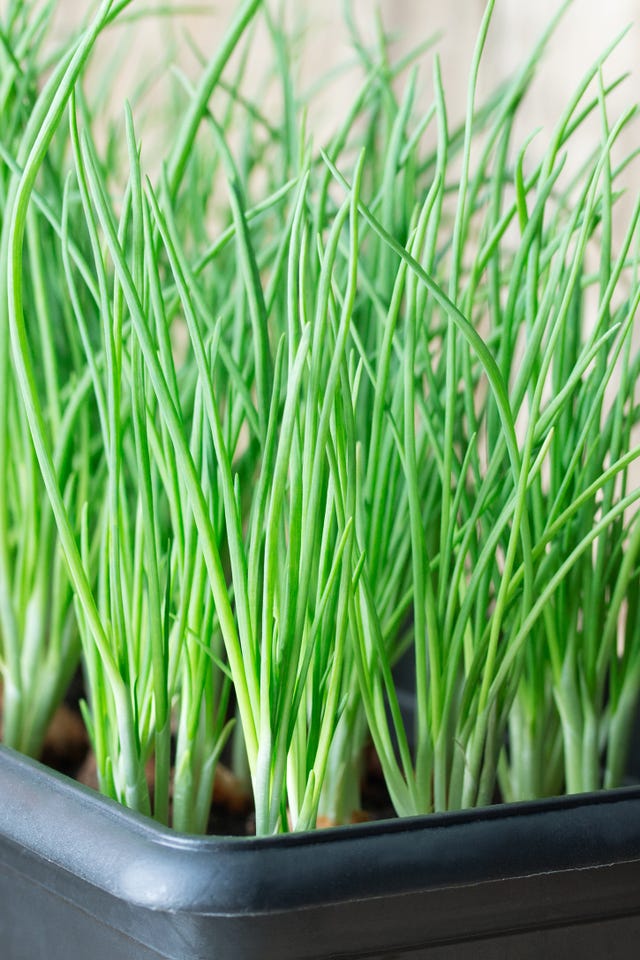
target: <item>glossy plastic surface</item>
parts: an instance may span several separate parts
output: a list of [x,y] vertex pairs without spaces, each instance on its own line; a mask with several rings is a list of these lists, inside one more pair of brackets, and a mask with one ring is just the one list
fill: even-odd
[[4,748],[0,748],[0,940],[2,960],[152,960],[317,960],[333,958],[432,960],[559,957],[623,958],[640,936],[640,788],[467,812],[364,825],[300,835],[262,839],[189,838],[164,829]]

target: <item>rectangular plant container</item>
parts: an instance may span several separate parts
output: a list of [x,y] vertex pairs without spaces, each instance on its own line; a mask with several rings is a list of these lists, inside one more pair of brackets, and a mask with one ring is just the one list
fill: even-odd
[[505,958],[619,958],[631,956],[640,936],[640,787],[608,792],[263,839],[192,838],[169,831],[5,748],[0,748],[0,941],[3,960],[153,960],[315,960],[337,958],[431,960]]

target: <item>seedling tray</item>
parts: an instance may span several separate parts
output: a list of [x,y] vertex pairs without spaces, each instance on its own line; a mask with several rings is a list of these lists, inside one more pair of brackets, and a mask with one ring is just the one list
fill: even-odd
[[596,958],[629,957],[630,946],[640,938],[640,787],[595,794],[264,839],[191,838],[169,831],[5,748],[0,748],[0,941],[4,960],[152,960],[301,960],[325,958],[409,958],[413,960],[564,957]]

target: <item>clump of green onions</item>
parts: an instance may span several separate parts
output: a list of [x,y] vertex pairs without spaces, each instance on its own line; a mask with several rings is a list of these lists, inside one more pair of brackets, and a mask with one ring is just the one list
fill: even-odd
[[[73,595],[58,540],[53,512],[41,476],[25,410],[12,369],[7,312],[7,270],[10,240],[10,210],[27,143],[38,133],[35,123],[28,124],[37,102],[38,85],[49,64],[42,50],[51,24],[51,6],[36,10],[18,3],[10,4],[0,35],[0,249],[0,476],[0,656],[3,742],[23,752],[38,756],[54,711],[63,698],[78,664],[80,649],[77,626],[73,612]],[[68,296],[61,287],[62,253],[59,241],[61,225],[56,216],[65,186],[58,162],[62,144],[55,142],[24,220],[25,239],[22,266],[22,293],[35,355],[36,381],[50,438],[52,463],[66,509],[75,517],[91,493],[92,452],[90,448],[91,417],[86,402],[91,384],[81,364]]]
[[[497,789],[509,800],[619,784],[640,688],[637,486],[633,484],[639,359],[632,336],[639,301],[639,202],[626,203],[619,183],[634,156],[614,160],[620,135],[635,118],[635,107],[613,118],[602,58],[584,75],[550,135],[514,145],[514,130],[555,21],[515,76],[480,105],[475,90],[494,3],[487,7],[471,69],[465,122],[451,128],[437,57],[433,67],[434,103],[425,109],[419,69],[430,43],[395,64],[383,32],[371,48],[350,24],[364,80],[334,137],[320,150],[309,137],[288,34],[264,0],[244,0],[198,81],[176,74],[176,137],[149,175],[134,109],[123,110],[124,143],[116,170],[111,140],[102,154],[86,71],[99,37],[130,4],[105,0],[64,52],[46,85],[33,97],[27,119],[18,64],[25,22],[40,37],[36,3],[24,23],[12,6],[0,53],[13,67],[0,91],[7,105],[0,127],[2,270],[0,456],[18,496],[0,499],[0,572],[5,738],[23,749],[11,701],[34,695],[46,720],[82,653],[88,694],[84,710],[103,792],[182,831],[206,831],[216,764],[231,737],[249,775],[260,834],[346,821],[358,811],[365,745],[373,741],[393,805],[400,816],[490,803]],[[256,24],[265,29],[273,59],[262,102],[245,89]],[[576,171],[565,162],[579,130],[597,117],[601,140]],[[405,716],[393,669],[403,655],[414,660],[413,718]],[[36,679],[46,656],[59,667],[47,701]]]

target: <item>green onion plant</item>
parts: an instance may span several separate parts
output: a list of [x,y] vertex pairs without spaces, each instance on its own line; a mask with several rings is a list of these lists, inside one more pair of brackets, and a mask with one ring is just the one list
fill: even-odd
[[[49,4],[37,9],[18,3],[10,5],[0,33],[1,82],[0,87],[0,207],[2,262],[0,309],[0,532],[0,655],[3,741],[9,745],[32,756],[39,754],[52,715],[64,696],[78,664],[80,649],[71,588],[60,547],[52,509],[42,480],[26,414],[12,373],[7,316],[7,272],[9,237],[9,213],[15,178],[24,159],[23,143],[30,116],[36,105],[39,84],[49,65],[42,50],[53,12]],[[57,216],[65,186],[59,162],[62,143],[54,143],[40,173],[33,203],[25,215],[22,272],[23,297],[36,356],[35,383],[50,437],[52,464],[66,509],[75,517],[91,494],[91,476],[94,458],[91,448],[91,411],[88,402],[90,383],[80,361],[70,302],[59,281],[62,273],[61,224]],[[74,244],[73,255],[81,255]]]
[[[406,815],[613,786],[622,781],[640,689],[637,387],[640,359],[633,331],[639,303],[640,202],[622,187],[635,156],[619,151],[637,106],[614,113],[611,96],[625,78],[605,79],[613,43],[582,77],[552,130],[516,141],[527,97],[562,9],[514,76],[481,102],[476,89],[495,0],[487,8],[470,68],[465,120],[453,124],[432,40],[397,60],[381,26],[370,44],[346,11],[362,83],[331,138],[316,145],[307,121],[312,105],[297,81],[296,48],[282,6],[243,0],[198,81],[174,71],[173,135],[163,157],[146,163],[144,129],[131,104],[120,111],[121,151],[103,140],[87,70],[102,36],[117,19],[136,15],[135,3],[104,0],[59,56],[45,85],[41,54],[51,5],[12,3],[0,30],[1,390],[0,465],[9,481],[0,498],[0,630],[5,741],[34,754],[81,653],[87,694],[83,709],[103,792],[182,831],[207,831],[216,764],[225,749],[251,784],[259,835],[349,821],[359,811],[367,745],[374,747],[394,809]],[[255,45],[268,43],[270,66],[258,94],[248,81]],[[591,154],[571,164],[577,138],[588,124],[599,129]],[[415,677],[411,698],[398,688],[396,667],[403,657]],[[424,61],[432,63],[433,103],[426,104]]]

